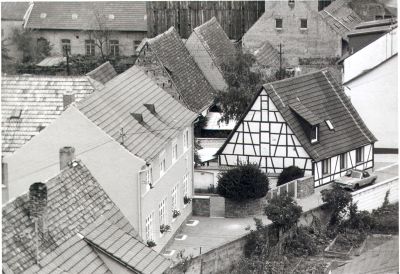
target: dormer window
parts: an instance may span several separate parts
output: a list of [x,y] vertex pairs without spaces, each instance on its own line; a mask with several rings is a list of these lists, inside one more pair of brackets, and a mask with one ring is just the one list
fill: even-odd
[[312,144],[317,143],[319,140],[319,126],[317,125],[315,126],[313,126],[311,130],[310,139]]

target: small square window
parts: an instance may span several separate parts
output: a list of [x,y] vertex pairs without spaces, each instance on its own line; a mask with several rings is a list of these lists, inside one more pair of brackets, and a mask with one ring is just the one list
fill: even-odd
[[307,29],[308,25],[307,26],[307,22],[308,24],[307,19],[301,19],[300,22],[300,28],[303,29]]
[[277,29],[282,29],[283,25],[283,19],[275,19],[276,30]]

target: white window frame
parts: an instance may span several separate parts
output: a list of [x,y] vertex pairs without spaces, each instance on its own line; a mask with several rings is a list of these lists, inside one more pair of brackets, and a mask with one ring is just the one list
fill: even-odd
[[160,176],[161,177],[165,174],[166,170],[166,153],[167,152],[163,151],[160,153],[159,160]]
[[172,210],[177,210],[181,209],[179,207],[179,202],[178,198],[179,200],[178,189],[178,184],[176,184],[173,188],[171,192],[171,204]]
[[185,152],[189,147],[189,130],[187,127],[184,131],[183,136],[183,146]]
[[164,198],[164,199],[160,201],[159,206],[159,218],[160,226],[162,225],[166,225],[167,223],[166,206],[166,202],[167,198]]
[[[315,131],[315,137],[317,138],[313,139],[310,135],[311,144],[317,143],[319,140],[319,126],[313,126],[312,129],[312,131]],[[312,132],[311,133],[312,135]]]
[[[343,153],[339,155],[340,159],[339,158],[340,169],[343,170],[347,169],[347,153]],[[344,159],[344,167],[342,167],[342,159]]]
[[145,224],[145,232],[146,240],[149,241],[149,240],[154,241],[154,235],[153,230],[154,232],[153,225],[153,220],[154,212],[152,212],[146,217]]
[[[275,29],[278,30],[282,30],[283,28],[283,18],[275,18]],[[277,27],[277,20],[281,20],[281,27]]]
[[[307,30],[308,28],[308,19],[306,18],[300,18],[300,29],[303,30]],[[302,23],[304,19],[306,23],[306,27],[302,27]]]
[[188,172],[184,175],[183,180],[183,192],[184,196],[189,197],[189,172]]
[[172,162],[176,162],[176,161],[178,157],[178,146],[176,138],[172,143],[171,149],[172,153]]

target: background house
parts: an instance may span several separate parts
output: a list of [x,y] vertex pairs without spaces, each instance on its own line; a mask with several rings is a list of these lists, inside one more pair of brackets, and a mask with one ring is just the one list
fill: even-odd
[[147,274],[162,273],[169,268],[171,262],[147,246],[134,228],[86,167],[81,161],[73,161],[68,166],[62,157],[60,164],[62,169],[60,173],[45,183],[32,183],[24,193],[2,207],[2,267],[3,273],[139,273]]
[[102,54],[100,48],[106,53],[112,56],[125,55],[125,56],[136,55],[135,50],[147,33],[146,8],[146,3],[138,1],[108,1],[104,2],[34,2],[25,23],[24,27],[27,29],[35,30],[35,36],[38,40],[45,39],[52,45],[52,55],[64,55],[66,50],[71,54],[89,55],[89,56]]
[[373,144],[376,140],[372,134],[365,125],[345,94],[327,70],[316,72],[266,84],[254,98],[252,103],[239,121],[229,137],[217,153],[220,166],[235,166],[241,163],[255,163],[266,173],[278,174],[286,167],[295,165],[304,170],[306,175],[313,175],[316,187],[330,182],[336,178],[344,175],[346,170],[352,168],[367,169],[373,167]]
[[[16,197],[26,190],[32,181],[43,181],[56,175],[59,169],[59,149],[63,147],[75,147],[75,153],[85,164],[107,193],[138,232],[140,236],[146,240],[153,240],[157,243],[156,250],[160,251],[191,212],[191,204],[184,204],[184,196],[192,197],[193,159],[193,122],[197,115],[188,110],[159,87],[138,66],[132,68],[108,81],[103,88],[75,106],[70,106],[60,117],[24,146],[10,156],[3,159],[8,166],[9,188],[10,198]],[[171,231],[163,234],[159,232],[162,224],[171,226]],[[180,216],[174,216],[172,210],[180,210]]]
[[[6,48],[8,56],[13,59],[9,61],[15,62],[20,61],[22,57],[22,53],[18,51],[18,50],[12,40],[14,29],[23,29],[23,26],[29,6],[29,2],[1,2],[1,31],[2,47]],[[8,61],[3,59],[2,62]]]
[[398,151],[398,76],[397,72],[398,60],[397,26],[379,38],[343,60],[343,81],[344,89],[349,96],[352,103],[359,113],[367,125],[378,139],[375,148],[379,151],[385,150],[394,151]]

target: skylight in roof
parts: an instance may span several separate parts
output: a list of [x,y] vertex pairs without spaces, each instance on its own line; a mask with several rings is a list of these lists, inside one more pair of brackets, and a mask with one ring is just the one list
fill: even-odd
[[41,13],[40,16],[41,19],[45,19],[47,16],[47,14],[45,13]]
[[73,20],[79,19],[78,18],[78,14],[74,13],[73,12],[72,16],[71,16]]
[[22,113],[22,109],[14,109],[11,114],[10,117],[10,119],[18,119],[20,118]]
[[325,121],[327,125],[330,130],[334,130],[333,124],[332,124],[330,120],[327,120]]
[[115,18],[113,14],[109,14],[108,18],[110,19],[108,20],[114,20],[114,18]]

